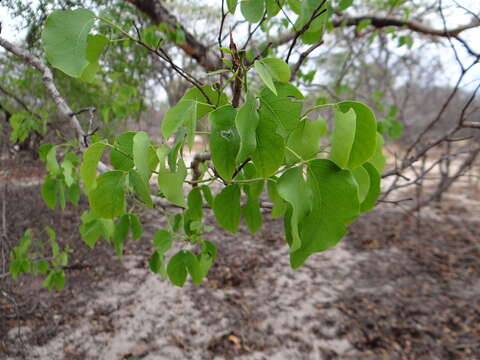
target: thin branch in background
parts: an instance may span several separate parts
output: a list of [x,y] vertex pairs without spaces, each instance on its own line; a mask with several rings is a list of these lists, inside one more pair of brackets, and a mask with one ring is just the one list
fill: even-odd
[[224,23],[226,18],[226,14],[224,8],[224,6],[225,0],[222,0],[221,3],[221,14],[222,12],[220,26],[218,34],[218,39],[217,39],[221,57],[222,59],[224,55],[222,48],[223,47],[222,42],[222,38]]
[[291,77],[292,81],[295,79],[301,66],[310,54],[324,43],[323,40],[312,45],[307,49],[303,52],[300,54],[299,58],[292,71],[292,73]]
[[262,18],[255,28],[254,27],[253,31],[249,31],[249,34],[247,39],[241,49],[244,50],[245,50],[248,44],[257,30],[258,30],[267,18],[267,12],[266,9]]
[[299,37],[305,33],[310,27],[314,20],[316,20],[316,19],[327,11],[326,9],[321,10],[324,5],[325,5],[326,1],[327,0],[323,0],[317,8],[313,12],[311,17],[303,27],[295,33],[290,47],[285,60],[288,63],[292,52],[297,42]]

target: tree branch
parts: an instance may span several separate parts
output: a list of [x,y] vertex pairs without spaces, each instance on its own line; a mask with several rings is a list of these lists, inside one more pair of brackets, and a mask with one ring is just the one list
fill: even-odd
[[221,68],[221,62],[220,58],[192,35],[183,25],[179,23],[175,16],[171,14],[169,10],[164,6],[160,0],[124,0],[135,6],[149,17],[157,25],[161,23],[165,24],[173,31],[179,29],[185,33],[185,42],[181,44],[175,44],[189,56],[193,58],[207,71],[213,71]]

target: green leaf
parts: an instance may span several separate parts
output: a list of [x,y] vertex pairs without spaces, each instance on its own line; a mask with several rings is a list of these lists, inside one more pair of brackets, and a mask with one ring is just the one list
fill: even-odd
[[143,233],[143,228],[138,215],[134,214],[129,214],[129,222],[133,240],[137,240],[140,239]]
[[167,273],[170,280],[175,286],[183,287],[187,277],[187,271],[184,260],[184,255],[183,251],[179,251],[171,258],[167,266]]
[[82,180],[87,191],[89,191],[93,188],[96,183],[96,179],[97,167],[100,160],[103,154],[104,149],[106,144],[102,142],[98,142],[89,146],[83,155],[83,161],[80,168],[80,176]]
[[158,184],[160,189],[164,194],[167,199],[174,204],[185,208],[186,204],[183,191],[183,183],[187,175],[187,171],[183,161],[181,161],[176,172],[171,172],[165,169],[160,169],[158,176]]
[[248,197],[247,201],[242,208],[242,214],[244,218],[248,228],[251,233],[254,234],[261,228],[263,221],[263,217],[260,210],[260,203],[259,199]]
[[158,274],[163,272],[163,268],[164,264],[163,263],[163,256],[156,251],[152,254],[152,255],[149,260],[149,267],[152,272]]
[[110,161],[113,167],[118,170],[122,170],[127,171],[133,168],[134,164],[133,157],[133,140],[137,132],[126,132],[116,138],[114,145],[114,148],[110,152]]
[[352,174],[354,177],[358,185],[358,195],[360,204],[364,201],[369,191],[370,185],[370,178],[369,174],[366,169],[362,166],[359,167],[352,170]]
[[151,175],[151,171],[149,165],[149,154],[150,140],[148,134],[140,130],[133,138],[133,145],[132,149],[134,162],[136,168],[138,172],[147,183]]
[[271,215],[273,219],[283,217],[288,207],[288,203],[284,200],[282,198],[279,194],[277,188],[277,181],[279,181],[275,179],[271,179],[273,180],[268,180],[267,187],[268,191],[268,195],[273,204]]
[[68,187],[66,193],[66,197],[73,205],[77,206],[80,199],[81,193],[80,187],[78,183],[75,183]]
[[383,148],[384,140],[382,135],[378,133],[376,135],[376,146],[374,155],[370,158],[369,163],[371,163],[375,168],[380,175],[383,171],[386,163],[386,159],[383,154]]
[[198,187],[194,187],[190,192],[187,199],[188,208],[185,213],[185,217],[193,221],[198,221],[202,219],[203,215],[203,202],[201,193],[201,189]]
[[46,163],[46,167],[48,171],[51,175],[55,175],[59,174],[60,170],[60,167],[57,161],[56,154],[56,146],[50,146],[50,144],[48,144],[48,151],[46,151],[45,155],[44,160]]
[[261,116],[256,135],[257,141],[257,146],[256,150],[251,157],[254,164],[259,174],[266,179],[273,175],[280,167],[283,163],[284,157],[284,149],[285,145],[282,137],[276,133],[276,125],[267,118]]
[[239,0],[227,0],[227,4],[228,10],[231,14],[233,14],[235,13],[238,1]]
[[241,12],[244,17],[248,22],[255,23],[261,20],[263,16],[265,9],[265,5],[264,0],[241,0],[240,6]]
[[236,110],[230,105],[225,105],[210,113],[209,118],[211,124],[210,147],[212,160],[216,170],[225,181],[230,181],[236,166],[236,158],[240,145],[240,139],[235,124]]
[[125,196],[124,192],[125,178],[126,172],[116,170],[107,172],[98,177],[97,181],[97,185],[94,189],[90,191],[88,195],[90,206],[96,216],[102,218],[111,219],[123,214],[125,207]]
[[286,62],[283,59],[270,57],[272,58],[264,58],[258,61],[262,63],[266,68],[269,73],[273,79],[284,83],[288,83],[291,75],[290,68]]
[[213,206],[213,210],[215,217],[220,225],[227,230],[233,233],[236,233],[240,222],[241,213],[240,202],[240,188],[237,184],[233,184],[224,188],[215,198]]
[[201,248],[201,252],[199,256],[199,262],[203,277],[207,276],[209,270],[213,264],[217,256],[217,250],[215,246],[212,242],[208,241],[204,241]]
[[292,206],[292,214],[290,218],[290,224],[292,239],[290,246],[290,252],[293,252],[297,250],[301,247],[301,241],[299,233],[299,223],[311,210],[312,205],[311,202],[311,192],[306,183],[303,177],[303,171],[302,167],[296,167],[286,171],[279,179],[277,183],[277,191],[280,196]]
[[134,191],[139,197],[148,207],[153,208],[153,203],[152,201],[150,188],[147,182],[134,170],[129,170],[129,182],[132,187]]
[[373,165],[369,163],[365,163],[363,166],[368,173],[369,177],[369,190],[360,206],[361,212],[366,212],[373,209],[379,196],[381,192],[381,186],[380,188],[381,179],[380,175],[377,170]]
[[87,82],[93,82],[96,74],[99,68],[99,58],[105,47],[109,42],[110,40],[106,37],[100,34],[94,35],[88,35],[87,40],[87,53],[86,58],[89,63],[81,75],[81,79]]
[[350,156],[355,138],[356,126],[356,115],[353,109],[350,109],[345,113],[339,109],[335,109],[335,126],[332,135],[331,143],[332,147],[330,154],[330,159],[342,168],[346,168],[349,162]]
[[197,102],[193,100],[180,100],[177,104],[169,109],[166,113],[162,121],[161,128],[162,134],[165,139],[167,139],[177,131],[182,125],[187,124],[191,125],[192,123],[196,121],[197,106]]
[[267,8],[267,14],[268,18],[271,18],[278,14],[280,11],[281,10],[280,6],[282,6],[285,1],[286,0],[265,0],[266,10]]
[[266,65],[264,64],[259,60],[256,60],[254,64],[255,69],[260,78],[267,87],[269,89],[273,92],[273,94],[277,95],[277,91],[274,84],[272,75]]
[[299,155],[304,161],[313,158],[321,150],[320,143],[320,139],[327,131],[326,121],[321,116],[317,120],[313,121],[306,119],[300,122],[299,126],[291,133],[287,141],[287,147],[295,152],[295,155],[287,149],[286,156],[287,163],[291,163],[299,161],[296,155]]
[[[301,241],[301,247],[291,254],[290,260],[293,268],[297,268],[302,265],[307,258],[314,253],[324,251],[337,244],[347,231],[345,227],[359,216],[359,206],[357,184],[349,171],[340,168],[331,161],[326,159],[318,159],[310,162],[307,171],[307,184],[312,194],[312,211],[299,223],[299,230]],[[287,240],[292,234],[288,230],[290,223],[288,213],[285,219],[285,227],[287,234]]]
[[343,11],[350,7],[353,3],[353,0],[340,0],[339,7],[339,11]]
[[290,84],[276,83],[278,95],[276,95],[267,89],[263,90],[260,95],[260,107],[259,111],[260,119],[265,118],[274,123],[276,127],[275,131],[286,140],[289,135],[293,131],[299,126],[302,108],[302,103],[298,102],[292,100],[292,97],[296,99],[300,99],[304,96],[299,92],[297,88]]
[[120,219],[118,223],[115,224],[114,232],[113,237],[114,244],[116,255],[120,257],[123,253],[123,244],[128,236],[130,224],[130,219],[128,214],[124,214]]
[[183,254],[183,260],[187,269],[190,274],[195,285],[200,285],[203,279],[203,272],[197,257],[190,251],[184,251]]
[[256,101],[254,95],[248,91],[244,105],[238,110],[235,120],[235,125],[240,138],[240,147],[235,162],[240,163],[247,159],[256,149],[256,131],[259,121],[259,116],[256,107]]
[[[244,190],[248,197],[254,199],[258,199],[263,192],[264,188],[264,180],[260,180],[262,181],[257,181],[248,183],[243,185]],[[246,180],[250,180],[259,178],[261,176],[257,172],[255,166],[250,162],[243,167],[241,174],[242,174],[242,179]]]
[[153,246],[155,247],[156,251],[162,254],[166,253],[171,247],[173,242],[172,241],[172,235],[171,233],[167,231],[162,229],[163,230],[158,230],[154,233],[153,242]]
[[203,185],[200,187],[204,198],[210,208],[213,208],[213,203],[214,201],[212,193],[210,187],[206,185]]
[[[376,146],[376,132],[377,124],[375,116],[371,109],[364,104],[357,102],[345,101],[337,104],[339,109],[343,114],[348,113],[350,109],[353,109],[356,115],[354,140],[349,155],[348,163],[346,167],[349,169],[353,169],[367,162],[374,154]],[[348,134],[344,140],[345,141],[350,141],[349,137],[352,134]],[[332,141],[332,152],[333,150],[333,139]]]
[[44,182],[41,188],[41,195],[43,200],[48,207],[52,209],[55,209],[57,200],[56,194],[57,186],[57,180],[49,177],[47,177]]
[[83,9],[79,9],[71,11],[56,11],[52,13],[47,17],[42,34],[42,40],[47,59],[53,67],[57,68],[72,77],[80,77],[83,72],[90,62],[87,59],[87,36],[93,25],[95,18],[95,14],[89,10]]

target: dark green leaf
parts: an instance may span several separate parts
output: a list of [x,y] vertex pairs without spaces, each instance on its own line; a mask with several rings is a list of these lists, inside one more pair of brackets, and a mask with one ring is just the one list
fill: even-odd
[[254,234],[261,228],[263,221],[263,217],[260,210],[260,201],[257,199],[249,197],[246,202],[242,209],[242,213],[248,228],[251,233]]
[[164,254],[165,253],[171,248],[172,244],[172,235],[171,233],[167,231],[162,229],[163,230],[157,230],[154,234],[153,241],[153,245],[160,254]]
[[107,172],[98,177],[97,181],[97,185],[94,189],[90,191],[88,195],[90,206],[96,216],[102,218],[111,219],[123,214],[125,207],[124,184],[125,186],[125,172],[116,170]]
[[135,192],[139,197],[148,207],[153,208],[153,203],[152,201],[150,188],[147,182],[134,170],[129,170],[129,180],[130,184]]
[[187,277],[187,271],[184,260],[184,255],[183,251],[179,251],[171,258],[167,266],[167,273],[170,280],[175,286],[183,287]]
[[226,187],[216,196],[214,201],[213,208],[214,214],[219,224],[224,228],[232,233],[236,233],[240,222],[241,213],[240,200],[240,189],[238,185],[234,184]]
[[240,139],[240,147],[236,159],[236,163],[241,163],[251,155],[256,150],[256,130],[259,122],[259,118],[256,106],[256,101],[254,95],[248,91],[245,103],[239,110],[235,119],[235,123]]
[[210,147],[212,160],[216,170],[225,181],[230,181],[236,166],[236,158],[240,145],[240,139],[237,131],[235,125],[236,110],[230,105],[225,105],[210,113],[209,120],[211,124]]

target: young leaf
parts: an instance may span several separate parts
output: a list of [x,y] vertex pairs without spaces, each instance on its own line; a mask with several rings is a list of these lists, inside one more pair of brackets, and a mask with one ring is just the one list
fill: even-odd
[[133,140],[137,132],[130,131],[132,132],[126,132],[117,137],[114,144],[114,148],[110,152],[110,161],[112,165],[115,169],[120,170],[128,171],[134,167],[133,154]]
[[234,171],[236,167],[236,158],[240,145],[240,139],[237,131],[235,127],[235,122],[236,110],[230,105],[225,105],[210,113],[209,118],[211,125],[210,147],[212,160],[216,170],[223,179],[227,181],[231,180]]
[[174,204],[185,208],[186,204],[183,191],[183,181],[186,179],[187,171],[183,161],[181,161],[176,172],[171,172],[165,169],[161,169],[158,175],[158,184],[160,189],[164,194],[167,199]]
[[125,207],[125,198],[124,194],[125,176],[125,172],[116,170],[107,172],[98,177],[97,181],[97,185],[94,189],[90,191],[88,195],[90,206],[96,216],[102,218],[111,219],[123,214]]
[[72,77],[80,77],[83,72],[90,62],[87,59],[87,37],[89,32],[93,25],[95,17],[94,13],[85,9],[79,9],[71,11],[56,11],[52,13],[47,17],[42,35],[42,40],[47,59],[53,67],[57,68]]
[[220,225],[227,230],[233,233],[236,233],[240,222],[241,211],[240,204],[240,188],[237,184],[233,184],[224,188],[215,198],[213,206],[213,210],[215,217]]
[[312,205],[311,202],[311,193],[303,177],[303,171],[302,167],[296,167],[286,171],[279,179],[277,183],[277,191],[280,196],[292,206],[292,214],[290,218],[292,239],[292,243],[290,245],[290,252],[293,252],[297,250],[301,247],[301,240],[299,234],[299,223],[311,210]]
[[227,0],[227,4],[228,10],[231,14],[233,14],[235,13],[238,1],[239,0]]
[[194,122],[196,122],[197,102],[193,100],[180,100],[176,105],[172,107],[166,112],[161,125],[161,129],[163,137],[167,139],[177,131],[182,125],[187,124],[191,125]]
[[302,160],[307,160],[313,158],[320,150],[320,138],[327,132],[327,126],[325,120],[320,117],[317,120],[313,121],[306,119],[300,122],[299,126],[291,133],[287,141],[287,147],[295,152],[293,153],[287,149],[286,152],[286,157],[287,163],[292,163],[300,160],[296,155],[300,156]]
[[169,232],[165,230],[157,230],[154,234],[153,241],[153,245],[160,254],[164,254],[165,253],[171,248],[172,244],[172,234]]
[[[307,172],[307,184],[312,193],[312,211],[299,223],[299,232],[301,240],[301,247],[290,255],[291,267],[298,268],[313,253],[324,251],[336,245],[347,232],[346,226],[359,216],[359,206],[357,185],[349,170],[343,170],[331,161],[326,159],[319,159],[310,161]],[[290,224],[287,213],[285,220],[286,225]]]
[[109,42],[108,38],[100,34],[94,35],[88,35],[87,40],[87,53],[86,58],[89,63],[81,75],[81,79],[87,82],[93,82],[96,74],[99,68],[99,58],[105,47]]
[[140,174],[134,170],[129,170],[129,182],[132,187],[134,191],[139,197],[148,207],[153,208],[153,204],[151,196],[151,192],[148,184]]
[[264,0],[241,0],[240,6],[242,14],[248,22],[255,23],[261,20],[264,12],[265,8]]
[[268,89],[270,89],[273,94],[277,95],[277,91],[274,84],[272,75],[269,71],[266,65],[259,60],[256,60],[254,64],[255,69],[260,78]]
[[140,130],[133,138],[133,148],[132,148],[134,163],[136,168],[138,172],[147,183],[151,175],[151,171],[149,165],[149,154],[150,140],[148,134]]
[[87,150],[83,153],[83,161],[80,168],[80,176],[82,180],[87,191],[91,190],[94,186],[96,182],[96,176],[98,163],[102,157],[104,149],[106,144],[102,142],[98,142],[89,146]]
[[[345,101],[337,104],[338,108],[336,112],[337,121],[333,133],[331,159],[339,166],[343,168],[353,169],[360,166],[369,160],[374,154],[376,146],[377,125],[374,113],[365,105],[361,103],[349,101]],[[356,115],[353,121],[352,109]],[[339,127],[337,131],[337,123]]]
[[240,147],[236,159],[236,163],[241,163],[251,155],[256,150],[256,131],[259,121],[259,117],[256,108],[256,101],[254,95],[248,91],[245,103],[238,111],[235,120],[235,125],[240,137]]
[[345,114],[339,109],[335,109],[335,126],[332,135],[331,143],[332,147],[330,154],[330,159],[342,168],[346,168],[348,164],[355,137],[356,125],[356,115],[353,109],[349,109]]

